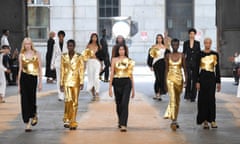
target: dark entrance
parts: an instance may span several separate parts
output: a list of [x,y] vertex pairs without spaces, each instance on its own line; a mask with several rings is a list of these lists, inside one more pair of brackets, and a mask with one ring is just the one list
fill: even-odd
[[193,4],[194,4],[193,0],[180,0],[182,1],[176,0],[166,0],[166,28],[168,31],[170,37],[177,38],[181,40],[185,40],[188,39],[188,32],[187,34],[188,29],[194,26],[193,19]]

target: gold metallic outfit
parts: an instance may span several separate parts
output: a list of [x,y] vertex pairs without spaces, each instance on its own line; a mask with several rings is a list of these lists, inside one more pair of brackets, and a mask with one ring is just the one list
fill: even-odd
[[80,90],[80,85],[83,85],[84,81],[84,64],[82,56],[80,54],[76,53],[74,55],[71,60],[68,53],[64,53],[61,58],[61,65],[60,70],[61,68],[60,85],[63,86],[64,86],[65,102],[65,106],[64,117],[63,119],[64,123],[69,123],[69,126],[72,127],[76,127],[78,126],[76,120],[77,111],[78,107],[78,98]]
[[38,76],[39,72],[39,64],[37,55],[34,55],[31,59],[27,59],[23,53],[22,55],[22,63],[23,67],[22,70],[23,72],[31,75]]
[[201,59],[200,66],[201,70],[209,71],[210,72],[214,72],[215,70],[215,66],[217,63],[217,56],[215,55],[208,55],[210,56],[206,56],[202,58]]
[[149,52],[149,53],[152,58],[156,58],[159,57],[160,53],[160,49],[156,47],[152,47]]
[[132,60],[128,58],[124,58],[123,60],[116,62],[114,72],[115,70],[114,74],[114,78],[127,78],[127,77],[131,78],[132,76],[133,68],[135,64],[136,63]]
[[91,58],[93,58],[95,54],[94,51],[89,48],[86,48],[82,53],[83,60],[86,61]]
[[181,67],[182,69],[182,58],[180,57],[178,61],[175,62],[169,58],[169,69],[167,75],[167,83],[168,91],[170,98],[170,100],[167,109],[165,113],[164,118],[173,120],[177,120],[179,109],[180,99],[180,95],[182,91],[183,85],[183,77]]

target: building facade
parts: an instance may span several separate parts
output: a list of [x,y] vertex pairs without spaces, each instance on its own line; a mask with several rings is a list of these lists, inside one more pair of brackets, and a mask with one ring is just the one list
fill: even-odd
[[[34,9],[32,14],[37,16],[34,20],[29,20],[33,22],[30,28],[30,36],[36,38],[35,40],[36,44],[43,53],[45,53],[46,48],[44,48],[48,35],[47,37],[49,31],[55,31],[64,30],[66,33],[66,39],[74,38],[77,42],[77,51],[81,52],[86,46],[89,40],[91,33],[100,33],[102,28],[106,28],[108,37],[109,46],[109,51],[111,51],[111,46],[115,43],[115,38],[112,32],[112,28],[113,22],[112,17],[126,17],[130,19],[131,23],[135,23],[135,31],[134,35],[128,37],[128,42],[131,59],[132,58],[139,64],[145,64],[148,50],[155,42],[156,34],[160,33],[162,34],[166,31],[168,31],[171,38],[178,38],[182,41],[187,40],[187,30],[192,27],[194,27],[198,30],[197,37],[198,40],[203,41],[204,37],[211,37],[213,40],[213,48],[216,49],[216,29],[215,16],[216,18],[215,0],[181,0],[181,3],[177,0],[136,0],[138,1],[130,0],[87,0],[89,1],[81,0],[29,0],[29,9]],[[43,9],[38,11],[36,10],[36,9]],[[33,17],[28,18],[32,19]]]

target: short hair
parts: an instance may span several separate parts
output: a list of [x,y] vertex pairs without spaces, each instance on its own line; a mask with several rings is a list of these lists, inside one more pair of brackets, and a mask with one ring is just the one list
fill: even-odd
[[197,32],[195,28],[192,28],[188,30],[188,34],[191,34],[189,33],[194,32],[196,35]]
[[105,27],[103,30],[102,28],[102,32],[106,32],[106,31]]
[[179,39],[175,38],[171,40],[171,45],[175,42],[177,42],[179,44],[180,43]]
[[6,29],[3,29],[2,32],[4,34],[8,32],[10,30]]
[[67,45],[69,45],[71,42],[75,48],[76,44],[75,40],[71,39],[67,41]]
[[8,45],[4,45],[0,48],[5,49],[10,49],[10,47]]
[[63,35],[65,38],[65,32],[62,30],[61,30],[58,32],[58,36]]
[[204,42],[208,40],[210,40],[212,43],[212,39],[210,37],[206,37],[205,39],[204,37]]

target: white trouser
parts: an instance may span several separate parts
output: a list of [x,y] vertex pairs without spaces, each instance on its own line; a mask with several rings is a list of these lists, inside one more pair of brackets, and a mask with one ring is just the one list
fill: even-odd
[[99,75],[101,66],[99,61],[96,59],[89,59],[87,62],[87,74],[88,78],[87,89],[89,91],[94,87],[96,92],[99,93],[100,86]]
[[0,71],[0,95],[3,97],[5,97],[6,87],[6,83],[5,72],[4,71]]
[[238,84],[237,95],[238,98],[240,98],[240,84]]
[[65,93],[61,92],[60,87],[60,68],[58,67],[56,67],[56,71],[57,83],[58,97],[59,99],[64,100],[64,94]]

